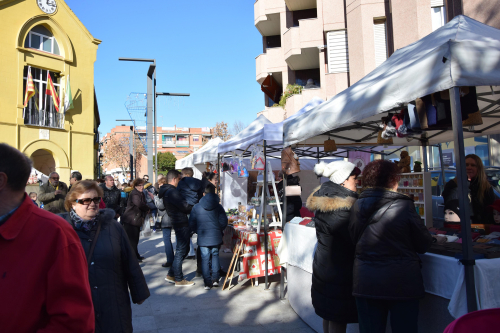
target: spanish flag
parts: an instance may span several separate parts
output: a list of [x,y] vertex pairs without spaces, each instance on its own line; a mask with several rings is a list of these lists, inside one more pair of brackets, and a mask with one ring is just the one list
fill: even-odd
[[27,78],[25,95],[24,104],[25,109],[28,105],[29,100],[35,95],[35,87],[32,76],[31,72],[31,68],[29,66],[28,70],[28,74]]
[[57,112],[59,112],[59,107],[60,103],[59,102],[59,98],[56,90],[54,86],[49,71],[48,73],[46,95],[52,96],[54,106]]

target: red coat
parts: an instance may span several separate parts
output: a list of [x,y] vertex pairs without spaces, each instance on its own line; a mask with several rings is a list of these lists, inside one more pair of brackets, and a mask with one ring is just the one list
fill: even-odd
[[86,257],[77,234],[64,219],[35,206],[29,196],[25,195],[23,203],[15,212],[0,228],[0,331],[4,333],[17,332],[76,332],[89,333],[94,332],[94,312],[89,284]]

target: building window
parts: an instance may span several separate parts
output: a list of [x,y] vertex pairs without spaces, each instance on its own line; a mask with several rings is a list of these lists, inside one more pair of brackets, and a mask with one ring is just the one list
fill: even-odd
[[164,142],[162,143],[167,143],[167,142],[171,143],[175,140],[173,140],[173,136],[163,135],[162,141]]
[[385,18],[381,19],[374,19],[374,29],[375,63],[376,67],[383,63],[388,57],[387,39],[386,26],[386,19]]
[[333,31],[327,32],[327,46],[328,68],[328,73],[340,73],[349,72],[349,56],[348,51],[347,30],[337,30]]
[[321,83],[320,82],[320,72],[319,68],[315,69],[297,70],[295,72],[295,83],[305,87],[306,89],[311,88],[320,88]]
[[266,46],[265,49],[274,48],[280,48],[281,46],[281,37],[280,35],[276,35],[274,36],[265,36],[263,37],[265,45]]
[[[64,128],[64,114],[58,113],[57,112],[54,106],[52,97],[45,94],[47,87],[47,70],[31,67],[31,72],[35,88],[35,94],[29,101],[28,105],[24,111],[24,123],[30,125],[59,128]],[[49,72],[58,95],[60,96],[60,90],[59,73]],[[23,102],[25,97],[28,72],[28,66],[24,66],[23,83]]]
[[199,136],[197,135],[193,135],[192,138],[193,138],[193,142],[199,142]]
[[431,11],[432,27],[432,31],[434,31],[438,29],[443,26],[446,22],[446,15],[445,11],[444,2],[443,0],[431,0]]
[[51,32],[46,28],[42,25],[38,25],[31,30],[28,34],[26,38],[24,46],[27,48],[31,48],[58,55],[60,55],[60,51],[59,46],[55,38]]
[[186,135],[178,135],[177,138],[176,146],[179,147],[189,147],[189,137]]

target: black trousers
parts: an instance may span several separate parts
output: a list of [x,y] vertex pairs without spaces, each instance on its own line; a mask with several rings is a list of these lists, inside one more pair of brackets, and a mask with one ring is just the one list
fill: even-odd
[[418,333],[418,324],[419,299],[399,301],[373,299],[356,297],[356,303],[358,312],[359,328],[360,333],[385,333],[388,315],[390,312],[390,322],[393,333]]
[[134,250],[138,259],[140,258],[140,256],[138,250],[138,246],[140,234],[140,227],[131,225],[132,224],[124,223],[123,226],[129,239],[131,245],[133,250]]

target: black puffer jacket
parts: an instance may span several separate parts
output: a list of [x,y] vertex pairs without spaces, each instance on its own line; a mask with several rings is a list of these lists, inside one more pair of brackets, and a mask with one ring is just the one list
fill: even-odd
[[[492,187],[485,191],[483,201],[481,202],[478,197],[479,187],[479,183],[476,178],[469,183],[470,204],[471,210],[471,218],[473,223],[484,224],[490,224],[494,223],[492,210],[488,209],[488,206],[493,204],[496,198]],[[456,180],[452,179],[446,184],[442,194],[445,204],[454,199],[458,200],[458,186]]]
[[[413,202],[408,196],[384,189],[375,188],[364,190],[352,208],[349,229],[351,237],[356,246],[354,266],[354,273],[353,296],[360,297],[393,300],[418,299],[424,296],[424,288],[419,258],[417,253],[425,253],[432,244],[432,238],[423,221],[417,213]],[[372,215],[374,219],[370,222]]]
[[128,198],[126,210],[121,218],[121,222],[140,227],[143,223],[145,217],[149,210],[149,208],[146,202],[145,196],[143,192],[139,192],[135,187],[130,193]]
[[188,204],[179,191],[175,186],[169,184],[165,184],[160,187],[159,197],[163,198],[163,202],[166,213],[162,219],[162,227],[183,227],[188,226],[188,219],[187,214],[191,213],[192,206]]
[[[132,314],[130,302],[130,296],[135,304],[151,296],[141,268],[134,252],[130,245],[128,237],[123,228],[114,218],[115,212],[110,209],[100,210],[101,229],[89,268],[89,278],[95,314],[95,333],[124,333],[132,332]],[[97,226],[90,231],[75,230],[79,237],[86,255],[88,257]],[[73,225],[68,213],[62,213],[61,216]]]
[[117,187],[113,185],[112,189],[108,189],[105,185],[106,184],[100,184],[100,186],[103,190],[104,194],[103,196],[103,200],[106,205],[106,207],[115,211],[115,213],[119,214],[121,210],[120,204],[121,198],[121,192]]
[[318,243],[314,256],[311,295],[316,314],[324,319],[341,323],[358,323],[355,300],[352,294],[354,246],[349,235],[348,228],[350,213],[350,209],[356,200],[358,194],[332,182],[328,181],[316,189],[307,200],[307,208],[315,213],[315,226]]

